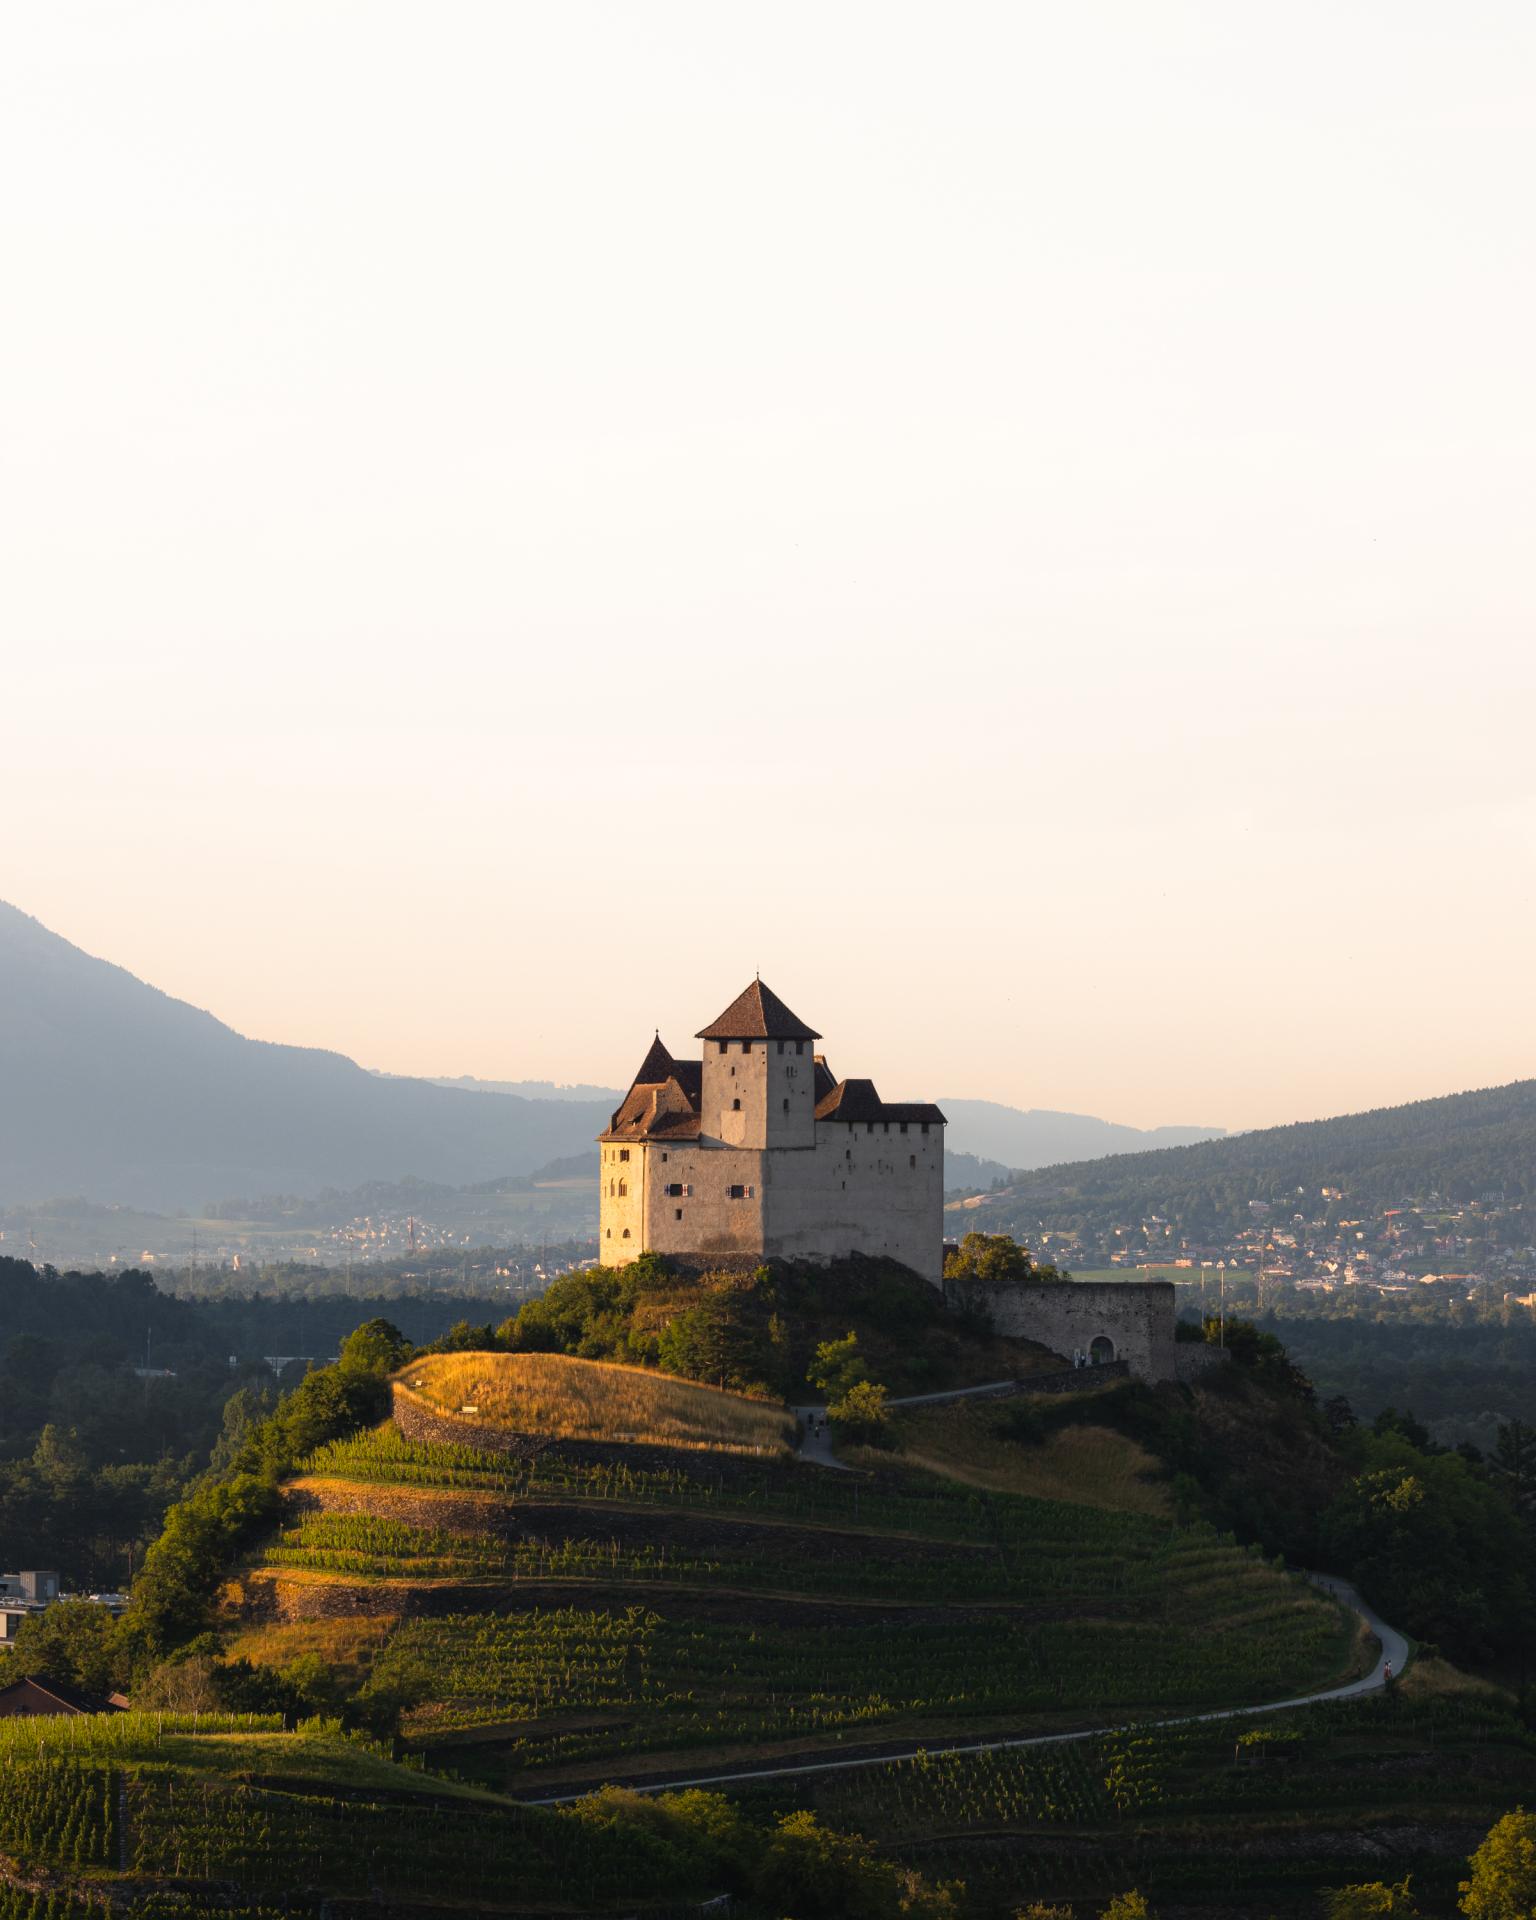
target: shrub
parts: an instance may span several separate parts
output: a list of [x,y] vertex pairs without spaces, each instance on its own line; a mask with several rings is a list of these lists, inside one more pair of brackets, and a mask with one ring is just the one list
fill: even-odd
[[869,1381],[861,1381],[848,1388],[843,1397],[828,1407],[828,1416],[836,1427],[840,1438],[849,1442],[882,1447],[892,1445],[886,1387]]
[[1460,1911],[1470,1920],[1525,1920],[1536,1911],[1536,1816],[1519,1807],[1497,1822],[1469,1860],[1469,1878],[1460,1883]]

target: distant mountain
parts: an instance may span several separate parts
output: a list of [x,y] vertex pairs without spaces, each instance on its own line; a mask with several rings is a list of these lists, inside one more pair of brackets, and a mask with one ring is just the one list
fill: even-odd
[[1215,1233],[1248,1223],[1254,1200],[1318,1215],[1324,1187],[1338,1194],[1335,1211],[1383,1209],[1433,1197],[1457,1205],[1485,1197],[1511,1206],[1536,1199],[1536,1079],[1346,1116],[1255,1131],[1203,1144],[1051,1166],[1022,1175],[987,1219],[997,1227],[1028,1232],[1040,1224],[1101,1229],[1140,1222],[1154,1213],[1189,1233]]
[[997,1162],[984,1159],[970,1153],[952,1151],[946,1146],[944,1172],[944,1186],[946,1192],[981,1189],[987,1189],[999,1183],[1006,1183],[1015,1177],[1015,1171]]
[[[556,1160],[587,1160],[621,1093],[616,1089],[535,1081],[419,1080],[369,1072],[339,1053],[249,1040],[213,1017],[78,949],[14,907],[0,903],[0,1205],[30,1205],[67,1195],[165,1212],[260,1196],[314,1196],[409,1178],[459,1189],[532,1173]],[[1003,1171],[1212,1135],[1216,1129],[1134,1129],[1076,1115],[1018,1111],[995,1102],[945,1100],[955,1161],[950,1184],[990,1184]]]
[[0,1203],[28,1203],[66,1194],[163,1210],[192,1209],[231,1195],[304,1194],[407,1176],[457,1185],[531,1172],[558,1158],[586,1152],[610,1115],[613,1100],[528,1100],[374,1075],[338,1053],[255,1041],[54,935],[34,919],[0,902]]
[[1143,1130],[1086,1116],[1042,1110],[1022,1110],[990,1101],[944,1098],[939,1102],[948,1119],[946,1151],[969,1154],[1021,1171],[1064,1162],[1085,1160],[1225,1138],[1225,1130],[1219,1127],[1167,1126]]
[[453,1077],[428,1076],[430,1084],[446,1088],[495,1093],[536,1101],[599,1103],[611,1112],[623,1099],[625,1090],[580,1083],[569,1084],[540,1080],[505,1081],[481,1079],[473,1076],[464,1075]]

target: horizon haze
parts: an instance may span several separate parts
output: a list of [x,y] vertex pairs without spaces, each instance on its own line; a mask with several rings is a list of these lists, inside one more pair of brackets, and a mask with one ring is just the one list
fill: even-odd
[[119,12],[61,4],[17,15],[0,84],[7,299],[0,314],[0,584],[9,722],[0,773],[0,897],[250,1036],[330,1049],[394,1075],[622,1080],[656,1025],[677,1048],[758,969],[884,1092],[1249,1129],[1536,1075],[1529,981],[1536,936],[1536,581],[1528,557],[1536,506],[1536,301],[1523,182],[1536,175],[1530,10],[1304,4],[1270,16],[1202,4],[783,9],[764,21],[697,4],[421,11],[395,3],[223,10],[154,0]]

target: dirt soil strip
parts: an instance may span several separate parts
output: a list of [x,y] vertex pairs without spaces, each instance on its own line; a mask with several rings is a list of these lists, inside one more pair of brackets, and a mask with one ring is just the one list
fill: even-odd
[[[1282,1712],[1329,1701],[1360,1697],[1386,1685],[1405,1670],[1411,1651],[1406,1637],[1379,1618],[1350,1583],[1336,1577],[1312,1573],[1305,1576],[1364,1622],[1380,1648],[1376,1666],[1367,1674],[1338,1687],[1283,1700],[1051,1734],[904,1748],[894,1752],[871,1752],[856,1756],[697,1776],[627,1782],[635,1792],[650,1793],[758,1782],[801,1776],[966,1753],[977,1754],[1045,1747],[1105,1737],[1115,1733],[1217,1722]],[[555,1806],[573,1803],[602,1783],[595,1781],[581,1791],[526,1800],[530,1806]]]

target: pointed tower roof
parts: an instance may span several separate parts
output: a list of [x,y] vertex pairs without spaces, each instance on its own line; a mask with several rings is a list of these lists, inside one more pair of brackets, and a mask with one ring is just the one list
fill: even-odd
[[664,1083],[673,1073],[675,1064],[669,1051],[660,1039],[659,1030],[630,1086]]
[[752,983],[709,1025],[696,1036],[702,1039],[815,1039],[821,1036],[802,1021],[758,978]]

